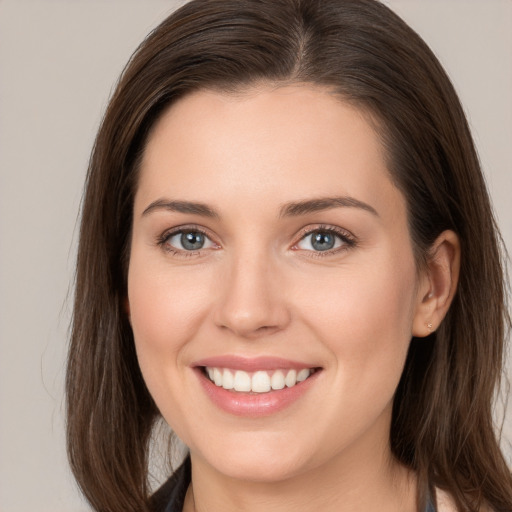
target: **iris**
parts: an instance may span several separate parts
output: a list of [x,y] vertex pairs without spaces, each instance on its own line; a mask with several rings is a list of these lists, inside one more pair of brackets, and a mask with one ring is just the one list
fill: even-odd
[[202,233],[195,231],[190,231],[181,233],[180,241],[184,249],[189,250],[198,250],[204,247],[205,241],[205,237]]
[[311,234],[311,245],[315,250],[320,251],[324,251],[329,250],[333,248],[335,244],[335,238],[334,234],[324,231],[316,231]]

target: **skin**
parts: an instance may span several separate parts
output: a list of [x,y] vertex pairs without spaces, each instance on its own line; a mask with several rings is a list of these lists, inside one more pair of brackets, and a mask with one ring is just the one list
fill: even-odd
[[[362,113],[322,88],[296,85],[277,88],[263,86],[232,95],[209,91],[194,92],[171,107],[157,123],[148,139],[135,198],[127,303],[142,375],[163,416],[190,449],[193,471],[185,511],[321,510],[326,511],[414,511],[416,495],[415,477],[392,457],[388,443],[393,395],[400,378],[411,336],[425,336],[439,325],[452,299],[457,279],[459,251],[456,235],[445,231],[435,243],[428,269],[417,270],[409,235],[405,199],[391,182],[377,134]],[[322,369],[307,392],[287,408],[269,416],[254,418],[238,417],[221,410],[206,396],[191,365],[198,359],[228,354],[247,357],[272,356],[303,361]],[[337,196],[353,198],[371,207],[339,206],[292,216],[279,215],[285,203]],[[186,252],[169,230],[183,226],[204,230],[209,238],[203,250]],[[316,252],[305,233],[321,227],[338,230],[343,236],[334,251]],[[185,213],[149,206],[161,200],[205,202],[217,215],[212,217],[197,212]]]

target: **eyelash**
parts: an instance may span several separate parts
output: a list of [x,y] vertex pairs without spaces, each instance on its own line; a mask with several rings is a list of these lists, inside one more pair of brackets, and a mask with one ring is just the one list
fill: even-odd
[[357,240],[354,235],[346,230],[334,226],[324,225],[316,225],[318,226],[304,228],[299,235],[298,241],[293,245],[292,249],[299,251],[301,251],[301,248],[296,248],[299,243],[316,232],[328,233],[333,235],[341,240],[342,245],[339,247],[322,251],[317,251],[303,250],[310,253],[309,257],[322,258],[330,256],[349,250],[357,245]]
[[[298,239],[293,245],[291,249],[310,253],[310,257],[319,258],[330,256],[357,246],[357,240],[350,232],[333,226],[323,225],[316,225],[318,226],[304,228],[300,231]],[[197,232],[204,236],[218,247],[220,246],[214,242],[208,232],[199,226],[193,225],[186,225],[166,231],[157,237],[157,245],[167,252],[179,257],[191,257],[200,255],[205,249],[191,250],[189,251],[175,248],[168,243],[169,239],[185,232]],[[309,236],[316,232],[329,233],[341,240],[342,245],[339,247],[322,251],[314,251],[297,248],[297,245]]]
[[[186,225],[163,232],[157,239],[157,245],[161,247],[165,251],[172,254],[173,256],[182,257],[190,257],[199,256],[203,249],[193,250],[188,251],[175,248],[168,243],[168,242],[172,237],[186,232],[199,233],[206,237],[208,240],[212,241],[212,238],[207,231],[196,225]],[[214,241],[213,243],[218,246]]]

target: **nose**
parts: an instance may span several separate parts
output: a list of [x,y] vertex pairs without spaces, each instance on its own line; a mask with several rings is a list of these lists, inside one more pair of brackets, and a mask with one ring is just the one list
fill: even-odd
[[214,316],[215,323],[219,328],[230,331],[239,337],[247,339],[254,339],[276,333],[284,329],[290,321],[290,313],[286,298],[286,290],[278,266],[262,255],[253,254],[247,257],[239,257],[229,265],[219,284],[219,293]]

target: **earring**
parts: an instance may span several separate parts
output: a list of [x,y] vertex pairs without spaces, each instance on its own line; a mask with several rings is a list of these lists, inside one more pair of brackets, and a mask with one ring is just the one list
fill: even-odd
[[431,331],[432,331],[432,323],[428,323],[427,326],[428,330]]

